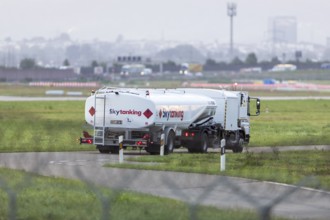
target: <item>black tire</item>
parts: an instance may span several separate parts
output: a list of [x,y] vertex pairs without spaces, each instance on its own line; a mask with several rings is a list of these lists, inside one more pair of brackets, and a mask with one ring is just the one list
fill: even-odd
[[99,149],[99,152],[102,154],[109,154],[110,152],[110,150]]
[[207,151],[209,143],[208,137],[206,133],[203,133],[201,136],[200,146],[199,151],[201,153],[207,153]]
[[164,147],[164,154],[168,155],[168,154],[172,153],[175,145],[175,132],[174,134],[173,130],[171,130],[168,135],[167,138],[166,143]]
[[112,146],[110,149],[111,154],[119,154],[119,146]]
[[157,152],[149,152],[150,155],[159,155],[161,153]]
[[233,146],[232,151],[235,153],[240,153],[244,150],[243,149],[244,140],[241,138],[240,137],[238,145]]
[[151,155],[156,155],[158,154],[159,156],[160,152],[160,145],[158,144],[149,144],[148,147],[145,148],[146,152],[147,152]]
[[197,152],[195,148],[187,148],[189,153],[196,153]]
[[196,152],[194,148],[192,147],[194,143],[194,142],[189,141],[185,141],[183,145],[184,148],[188,148],[187,149],[189,153],[193,153]]

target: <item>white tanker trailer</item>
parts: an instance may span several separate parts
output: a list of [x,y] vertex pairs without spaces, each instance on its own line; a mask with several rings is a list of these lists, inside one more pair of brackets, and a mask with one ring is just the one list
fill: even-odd
[[[152,154],[159,154],[161,142],[161,134],[165,134],[165,154],[171,153],[174,149],[182,146],[187,148],[191,152],[206,152],[209,147],[219,147],[220,140],[224,137],[227,141],[226,148],[231,148],[235,152],[241,152],[243,144],[249,142],[249,105],[250,99],[245,92],[232,92],[219,90],[197,89],[132,89],[102,88],[93,93],[87,99],[85,105],[85,121],[92,127],[94,135],[91,135],[84,131],[84,137],[79,139],[81,144],[94,144],[101,153],[118,153],[119,149],[119,145],[118,140],[119,136],[124,136],[123,147],[131,147],[143,149]],[[257,115],[260,111],[260,100],[257,98]]]

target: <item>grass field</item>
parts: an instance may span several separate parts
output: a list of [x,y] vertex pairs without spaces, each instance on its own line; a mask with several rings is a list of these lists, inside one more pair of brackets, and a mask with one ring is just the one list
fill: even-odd
[[[80,145],[75,141],[81,134],[84,124],[84,101],[46,101],[44,102],[0,102],[0,152],[35,151],[65,151],[88,150],[94,149],[93,146]],[[95,191],[81,183],[58,179],[35,176],[28,180],[30,188],[22,188],[22,180],[25,184],[24,173],[0,169],[0,219],[6,219],[8,215],[8,206],[1,204],[8,204],[8,197],[4,190],[12,187],[18,191],[18,207],[17,211],[18,219],[63,219],[63,214],[70,219],[85,219],[98,218],[103,213],[100,199]],[[306,100],[302,101],[262,101],[262,112],[260,116],[251,118],[251,146],[272,146],[318,144],[330,144],[330,138],[330,102],[325,100]],[[241,176],[251,178],[291,183],[295,183],[308,174],[318,177],[319,182],[308,183],[310,187],[321,187],[329,190],[330,157],[329,152],[313,152],[311,158],[307,157],[307,152],[280,153],[275,151],[270,154],[255,154],[251,153],[237,154],[230,154],[227,158],[227,170],[223,175]],[[191,214],[196,215],[196,219],[216,219],[255,219],[256,215],[251,213],[205,208],[194,209],[191,213],[187,205],[176,201],[157,198],[133,193],[108,191],[104,189],[96,189],[104,191],[109,197],[111,202],[110,211],[112,219],[122,219],[119,213],[124,213],[124,219],[136,219],[136,215],[144,219],[191,219]],[[181,167],[179,171],[192,172],[214,173],[219,171],[219,154],[175,154],[164,157],[141,157],[141,160],[158,161],[168,163],[170,167]],[[234,213],[227,218],[225,213]],[[190,170],[193,166],[198,170]]]
[[1,123],[0,132],[0,139],[1,143],[0,150],[2,152],[33,151],[64,151],[81,150],[86,149],[90,150],[92,148],[77,144],[76,139],[81,136],[84,123],[84,102],[76,101],[63,102],[59,101],[60,102],[0,102],[0,119]]
[[[25,151],[63,151],[86,150],[94,149],[93,145],[78,145],[76,139],[80,137],[85,124],[84,121],[84,101],[46,101],[44,102],[0,102],[0,119],[1,123],[0,132],[0,152]],[[261,115],[257,117],[251,117],[251,141],[249,146],[272,146],[295,145],[326,145],[330,143],[330,102],[327,100],[305,100],[303,101],[262,101]]]
[[[84,128],[84,102],[80,101],[66,101],[50,102],[1,102],[0,115],[1,124],[0,131],[0,152],[37,151],[66,151],[89,150],[95,149],[93,145],[79,145],[76,139],[81,136],[81,132]],[[326,145],[330,143],[330,103],[326,100],[306,100],[302,101],[262,101],[262,115],[251,118],[251,141],[250,146],[275,146],[298,145],[317,145],[322,144]],[[280,153],[281,156],[275,160],[273,155],[269,156],[266,154],[239,154],[231,156],[232,159],[247,161],[243,159],[250,156],[263,164],[262,169],[270,164],[276,168],[276,163],[284,164],[291,158],[298,163],[304,164],[308,154],[302,151],[299,158],[295,153]],[[286,170],[290,173],[285,174],[283,180],[280,175],[275,175],[278,182],[284,182],[291,176],[289,183],[297,182],[301,177],[313,172],[296,173],[301,167],[296,168],[293,165],[292,170],[284,166],[277,172],[282,174],[281,170]],[[204,162],[199,162],[198,158],[208,158],[212,161],[216,160],[217,156],[210,153],[205,155],[194,155],[186,154],[182,161],[188,164],[197,162],[193,166],[201,170],[193,170],[193,172],[198,172],[205,169],[202,166]],[[234,162],[236,171],[228,171],[228,175],[237,175],[238,170],[244,177],[272,180],[272,176],[267,175],[266,169],[256,173],[263,173],[262,177],[255,176],[255,171],[252,176],[244,175],[245,171],[258,168],[258,166],[237,167],[239,163]],[[318,162],[322,163],[326,167],[330,167],[330,160],[316,160],[310,164],[316,173],[319,172],[329,175],[329,168],[322,170],[322,166],[315,166]],[[217,164],[207,164],[206,167],[214,167],[214,171],[211,169],[204,172],[208,173],[217,172]],[[322,154],[326,155],[330,158],[329,152],[319,153],[322,155],[315,154],[315,158],[323,158]],[[164,158],[175,161],[175,158],[181,156],[175,154]],[[328,175],[326,181],[330,182]],[[180,165],[180,169],[185,167]],[[150,157],[142,157],[147,159]]]
[[239,219],[237,220],[257,219],[257,214],[252,211],[248,211],[225,209],[223,210],[211,207],[199,206],[189,206],[188,204],[175,200],[142,194],[124,191],[117,191],[99,187],[92,186],[78,181],[46,177],[0,168],[0,219],[30,219],[37,220],[50,219],[54,220],[67,219],[87,220],[92,219],[123,219],[127,220],[134,219],[149,220],[160,219],[183,219],[203,219],[207,220],[218,219]]
[[262,146],[305,145],[325,145],[330,144],[330,101],[326,100],[314,100],[294,101],[262,101],[262,110],[260,116],[251,118],[251,146]]

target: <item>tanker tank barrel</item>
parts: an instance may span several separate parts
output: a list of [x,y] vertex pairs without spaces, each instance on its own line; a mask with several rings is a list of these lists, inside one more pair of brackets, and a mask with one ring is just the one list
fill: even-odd
[[201,120],[203,122],[197,123],[191,123],[193,124],[189,125],[189,128],[195,128],[203,125],[213,120],[213,117],[211,117],[207,118],[204,122],[203,120],[205,119]]
[[149,128],[166,125],[172,126],[177,128],[186,129],[193,123],[198,123],[203,122],[214,115],[216,107],[214,100],[209,97],[197,95],[188,94],[179,90],[175,92],[169,92],[163,93],[162,90],[143,89],[139,90],[133,89],[125,89],[109,90],[103,89],[101,95],[105,99],[98,99],[98,97],[92,96],[87,99],[85,107],[85,117],[87,122],[92,125],[105,125],[103,126],[113,129],[136,129]]

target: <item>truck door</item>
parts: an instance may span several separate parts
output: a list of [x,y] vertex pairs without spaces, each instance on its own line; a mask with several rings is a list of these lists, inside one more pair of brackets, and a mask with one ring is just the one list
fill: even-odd
[[230,131],[234,131],[238,130],[238,123],[239,109],[238,104],[239,100],[238,97],[232,96],[234,97],[227,97],[226,104],[225,123],[225,130]]

